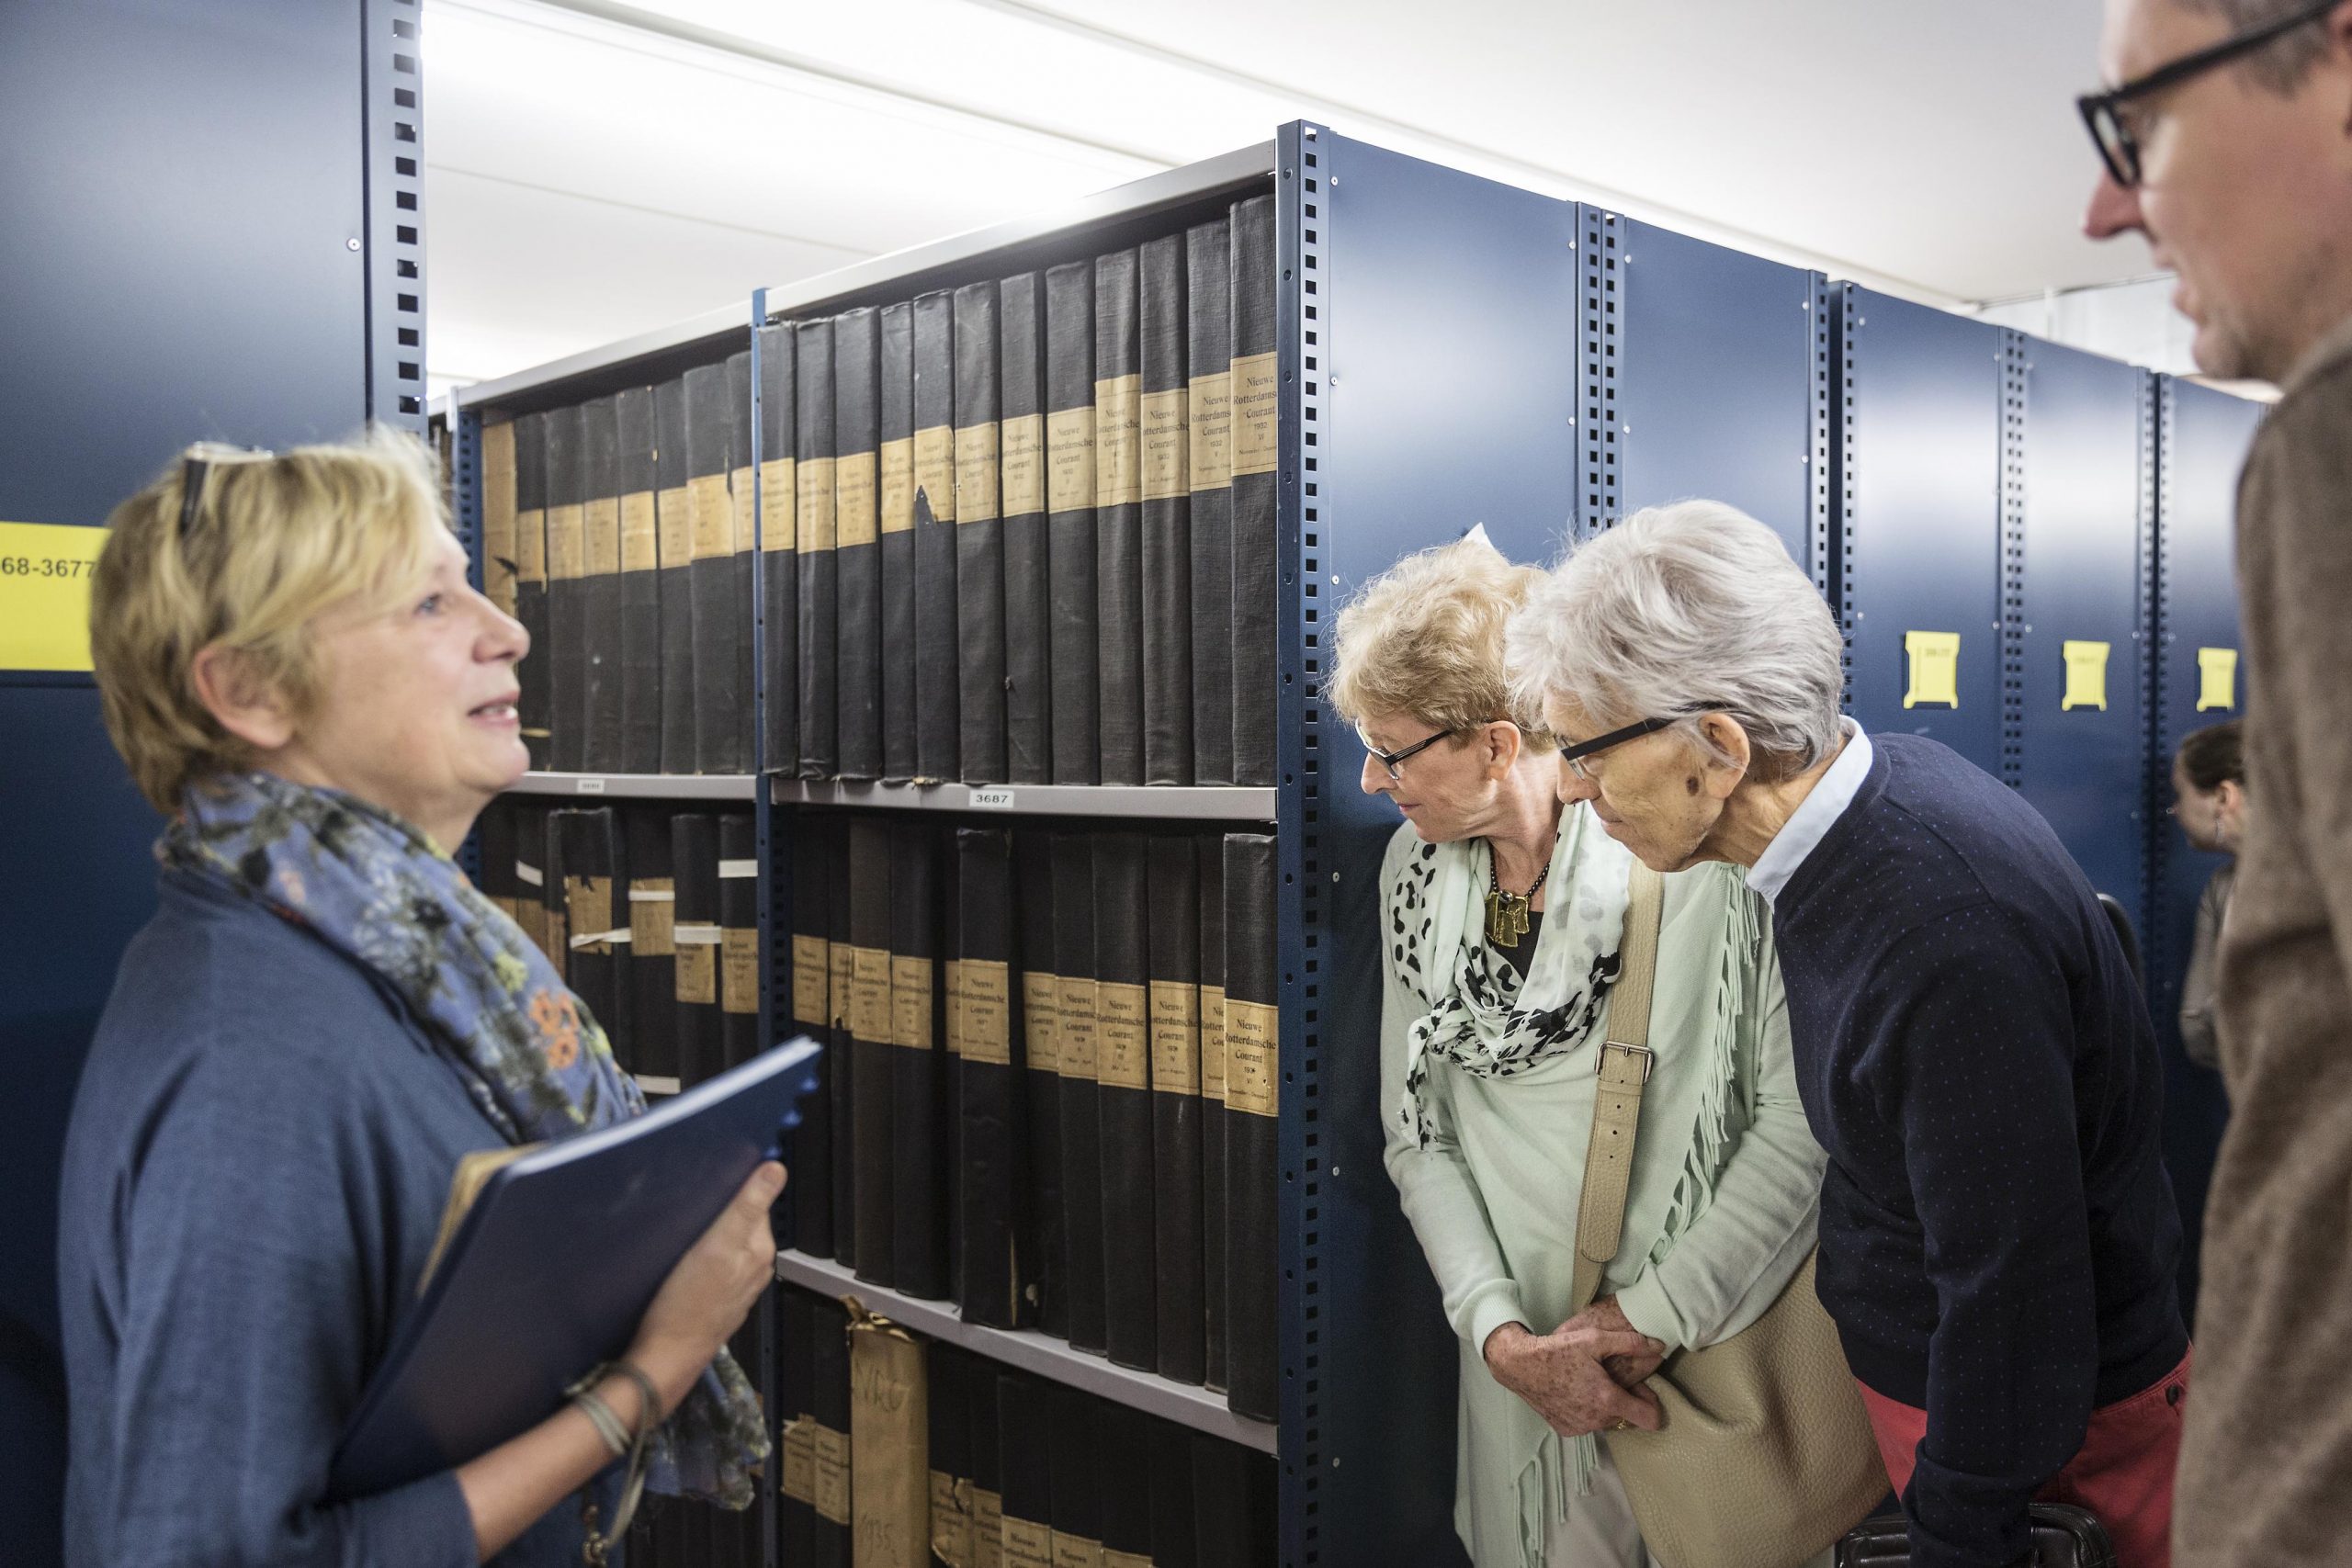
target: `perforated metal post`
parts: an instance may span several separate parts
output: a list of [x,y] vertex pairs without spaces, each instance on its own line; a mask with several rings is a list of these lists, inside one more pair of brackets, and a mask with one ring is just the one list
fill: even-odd
[[2152,983],[2162,958],[2156,947],[2160,893],[2171,825],[2164,796],[2169,769],[2162,763],[2164,733],[2162,592],[2158,489],[2163,450],[2158,426],[2163,400],[2158,376],[2143,370],[2138,378],[2137,583],[2135,673],[2141,698],[2143,768],[2141,813],[2143,839],[2138,927],[2143,938],[2144,972]]
[[1809,308],[1813,330],[1813,382],[1811,393],[1809,462],[1812,547],[1809,567],[1816,590],[1836,607],[1844,556],[1838,526],[1838,422],[1841,416],[1843,378],[1839,372],[1835,319],[1843,291],[1819,273],[1812,274]]
[[421,7],[418,0],[363,0],[363,130],[366,152],[365,185],[368,415],[371,421],[424,434],[425,423],[422,139]]
[[1579,299],[1577,358],[1581,373],[1577,420],[1579,434],[1576,525],[1578,537],[1588,537],[1615,524],[1620,513],[1618,391],[1622,221],[1618,215],[1595,206],[1579,208],[1577,279]]
[[2023,784],[2026,633],[2030,630],[2026,597],[2026,453],[2028,338],[2007,328],[2001,332],[2001,626],[2000,633],[2002,735],[1999,774],[2014,789]]

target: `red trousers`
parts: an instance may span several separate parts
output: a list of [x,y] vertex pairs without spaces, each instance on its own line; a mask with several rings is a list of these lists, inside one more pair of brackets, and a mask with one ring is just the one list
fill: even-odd
[[[2193,1350],[2172,1372],[2144,1391],[2093,1411],[2083,1445],[2070,1462],[2039,1492],[2039,1500],[2085,1507],[2102,1522],[2114,1541],[2120,1568],[2170,1568],[2170,1514]],[[1914,1473],[1916,1451],[1927,1430],[1928,1413],[1884,1397],[1865,1385],[1859,1385],[1894,1492],[1902,1495]]]

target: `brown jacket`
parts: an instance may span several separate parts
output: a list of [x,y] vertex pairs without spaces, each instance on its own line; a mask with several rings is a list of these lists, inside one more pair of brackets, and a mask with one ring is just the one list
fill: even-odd
[[2195,1367],[2176,1504],[2176,1568],[2342,1564],[2352,1561],[2352,321],[2308,355],[2256,440],[2240,484],[2237,532],[2238,570],[2246,668],[2245,750],[2251,813],[2221,952],[2221,1058],[2233,1110],[2208,1199]]

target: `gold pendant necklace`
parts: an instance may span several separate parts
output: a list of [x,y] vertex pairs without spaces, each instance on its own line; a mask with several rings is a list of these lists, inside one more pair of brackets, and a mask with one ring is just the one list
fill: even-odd
[[1524,894],[1515,894],[1501,889],[1498,866],[1490,859],[1490,889],[1486,898],[1487,940],[1500,949],[1516,950],[1521,938],[1531,930],[1530,902],[1548,877],[1549,863]]

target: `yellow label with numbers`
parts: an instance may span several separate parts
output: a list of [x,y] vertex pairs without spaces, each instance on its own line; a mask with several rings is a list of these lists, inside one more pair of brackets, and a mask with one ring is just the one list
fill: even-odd
[[96,558],[108,535],[102,527],[0,522],[0,670],[85,671],[92,670],[88,629],[90,585]]
[[1957,680],[1961,634],[1915,630],[1905,633],[1909,681],[1903,702],[1905,709],[1925,705],[1958,707]]

